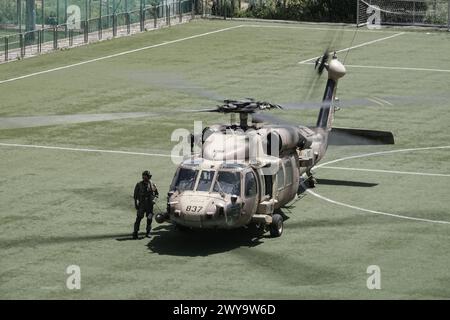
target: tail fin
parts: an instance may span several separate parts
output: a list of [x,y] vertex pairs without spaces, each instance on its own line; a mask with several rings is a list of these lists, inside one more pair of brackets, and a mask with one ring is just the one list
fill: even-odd
[[317,127],[320,128],[330,130],[332,126],[332,124],[334,117],[334,108],[333,104],[335,97],[337,86],[338,80],[346,74],[346,70],[343,64],[337,60],[335,54],[330,62],[331,63],[324,65],[328,72],[328,79],[324,93],[322,107],[321,107],[317,122]]

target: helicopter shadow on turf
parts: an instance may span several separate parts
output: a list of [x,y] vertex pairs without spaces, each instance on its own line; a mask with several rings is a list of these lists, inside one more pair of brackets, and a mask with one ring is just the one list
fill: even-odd
[[257,246],[264,243],[263,239],[268,238],[268,234],[262,234],[256,230],[249,228],[243,228],[228,230],[217,229],[217,230],[210,229],[206,230],[187,230],[183,231],[179,230],[173,225],[166,224],[154,228],[152,232],[152,237],[147,246],[150,252],[162,255],[185,256],[195,257],[198,256],[207,256],[213,254],[221,253],[233,250],[241,247],[245,247],[249,248]]

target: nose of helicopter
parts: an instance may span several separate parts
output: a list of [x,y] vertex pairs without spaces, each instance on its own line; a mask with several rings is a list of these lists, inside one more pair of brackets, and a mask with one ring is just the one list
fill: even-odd
[[203,227],[208,225],[212,226],[216,223],[220,223],[224,214],[223,208],[226,202],[220,195],[215,195],[205,192],[193,192],[187,191],[177,197],[176,201],[169,202],[171,217],[178,223],[186,224],[192,227]]

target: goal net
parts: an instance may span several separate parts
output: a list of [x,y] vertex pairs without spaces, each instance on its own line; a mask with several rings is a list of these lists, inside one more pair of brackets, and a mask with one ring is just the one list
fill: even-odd
[[381,25],[425,26],[442,27],[450,28],[450,0],[357,0],[357,23],[358,27],[368,26],[374,28]]

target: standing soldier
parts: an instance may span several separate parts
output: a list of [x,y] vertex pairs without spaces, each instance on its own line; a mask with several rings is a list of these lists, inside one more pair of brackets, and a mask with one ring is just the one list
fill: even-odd
[[153,209],[154,199],[158,197],[159,195],[158,191],[155,184],[150,180],[152,176],[149,171],[145,170],[142,174],[142,181],[138,182],[135,187],[134,191],[134,195],[135,207],[137,211],[137,215],[136,220],[134,226],[133,239],[137,239],[141,220],[143,219],[145,214],[147,218],[146,235],[149,239],[150,237],[151,226],[153,215]]

